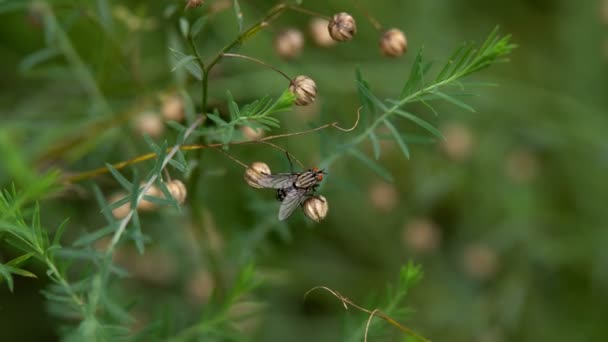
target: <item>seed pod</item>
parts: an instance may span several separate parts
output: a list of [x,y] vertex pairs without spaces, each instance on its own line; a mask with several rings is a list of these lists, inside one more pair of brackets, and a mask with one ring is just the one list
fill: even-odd
[[[130,203],[128,202],[112,210],[112,214],[116,219],[120,220],[127,216],[130,211]],[[111,195],[107,200],[109,204],[112,204],[117,202],[127,196],[127,194],[125,193],[118,193]]]
[[195,8],[200,6],[203,4],[204,0],[186,0],[186,8],[189,9]]
[[325,19],[321,18],[315,18],[311,20],[309,27],[310,34],[315,44],[322,47],[329,47],[335,45],[336,41],[333,39],[329,33],[328,27],[329,25],[329,21]]
[[144,133],[154,138],[160,137],[163,133],[165,128],[164,124],[161,118],[157,113],[151,112],[145,112],[135,117],[135,128],[137,132],[143,135]]
[[497,272],[499,268],[499,262],[497,252],[489,246],[483,243],[473,243],[465,248],[462,258],[463,266],[466,273],[473,278],[480,280],[486,280],[492,278]]
[[421,254],[426,254],[431,253],[438,249],[441,239],[441,232],[434,222],[425,218],[420,218],[409,221],[405,226],[401,237],[406,248],[414,253]]
[[165,120],[182,121],[185,115],[184,112],[184,107],[183,100],[180,96],[176,95],[170,95],[162,98],[162,107],[161,109],[162,115]]
[[304,201],[303,205],[303,209],[306,216],[315,221],[318,222],[322,221],[327,215],[328,211],[328,203],[325,197],[321,195],[317,195],[319,196],[314,196],[309,198]]
[[295,29],[288,29],[279,33],[276,37],[274,42],[274,46],[275,50],[280,57],[287,59],[291,59],[296,57],[300,55],[304,45],[304,36],[299,30]]
[[263,188],[258,182],[263,175],[270,175],[271,173],[270,169],[269,169],[268,165],[262,162],[255,162],[250,165],[251,166],[245,170],[244,178],[248,185],[255,188]]
[[250,141],[255,140],[257,140],[263,137],[264,137],[264,130],[260,128],[254,128],[247,126],[242,126],[241,128],[241,132],[246,139]]
[[351,40],[356,33],[356,23],[353,17],[347,13],[343,12],[337,14],[333,16],[332,20],[328,23],[328,30],[330,35],[334,40],[342,42]]
[[445,139],[441,142],[440,146],[447,157],[454,161],[461,162],[468,160],[472,155],[475,145],[475,139],[471,130],[467,125],[457,122],[452,122],[446,124],[441,127]]
[[296,95],[295,104],[299,106],[305,106],[310,104],[314,102],[316,97],[317,91],[316,83],[310,78],[304,75],[300,75],[295,78],[291,83],[289,90]]
[[[158,206],[154,203],[146,200],[143,197],[140,202],[138,204],[137,209],[141,211],[151,211],[155,210]],[[153,185],[145,192],[146,197],[147,196],[159,198],[163,198],[164,196],[162,192],[157,186]],[[141,182],[139,187],[143,187],[145,184],[145,182]]]
[[380,40],[380,47],[381,51],[385,56],[392,57],[398,57],[402,55],[407,52],[407,41],[406,37],[402,31],[398,29],[394,28],[384,32]]
[[372,204],[377,210],[385,212],[389,212],[393,210],[397,207],[399,200],[399,193],[396,187],[392,184],[387,183],[385,182],[379,181],[372,184],[369,189],[369,198]]
[[170,193],[175,200],[180,204],[184,203],[185,200],[187,196],[187,190],[183,182],[179,180],[171,180],[171,181],[167,183],[167,187]]

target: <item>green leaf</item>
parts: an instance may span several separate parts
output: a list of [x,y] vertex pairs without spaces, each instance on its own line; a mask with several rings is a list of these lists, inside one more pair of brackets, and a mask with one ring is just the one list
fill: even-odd
[[375,108],[373,103],[366,95],[361,88],[367,89],[366,93],[371,93],[369,85],[363,78],[359,66],[356,69],[356,81],[358,94],[360,102],[363,107],[363,112],[371,115],[375,114],[374,108]]
[[111,224],[104,228],[96,230],[96,231],[82,235],[72,244],[75,247],[80,247],[89,245],[107,235],[114,233],[118,227],[116,224]]
[[442,133],[431,124],[415,115],[405,111],[399,109],[395,109],[395,114],[399,115],[415,123],[428,131],[439,138],[444,139]]
[[225,121],[218,115],[214,113],[207,113],[207,117],[219,126],[221,127],[226,125],[229,124]]
[[193,39],[197,37],[200,32],[206,21],[206,17],[204,16],[202,16],[196,20],[192,26],[190,30],[190,34]]
[[37,65],[61,55],[60,51],[54,47],[48,47],[43,49],[42,49],[31,54],[25,57],[20,63],[18,67],[19,72],[23,73],[28,71]]
[[180,30],[184,38],[187,38],[189,34],[189,24],[186,18],[182,17],[180,17],[179,20],[179,24]]
[[118,182],[122,187],[128,191],[132,191],[131,190],[133,186],[123,175],[110,164],[106,162],[106,166],[112,175]]
[[243,14],[240,6],[238,0],[233,0],[233,8],[234,12],[237,22],[237,28],[239,33],[243,33]]
[[421,76],[420,72],[422,63],[422,48],[417,53],[416,57],[410,70],[410,74],[404,86],[401,91],[400,98],[404,98],[408,95],[414,92],[414,89],[416,89],[421,81]]
[[369,134],[369,138],[372,144],[374,155],[375,159],[378,160],[380,156],[381,150],[379,142],[377,137],[374,131],[371,131]]
[[353,148],[348,150],[348,153],[356,158],[387,181],[392,182],[394,181],[394,179],[388,170],[387,170],[380,165],[369,158],[364,154],[355,148]]
[[436,90],[432,93],[451,103],[468,111],[475,112],[477,111],[474,108],[467,104],[447,94],[441,92],[437,90]]
[[173,67],[170,72],[174,72],[178,69],[184,67],[188,64],[194,63],[192,62],[198,59],[196,58],[198,57],[191,55],[187,55],[178,60],[178,61]]
[[408,148],[404,141],[402,139],[398,131],[391,122],[385,119],[384,118],[383,122],[386,127],[390,130],[393,135],[393,136],[405,157],[408,159],[410,158],[410,153]]
[[[203,77],[203,71],[198,63],[189,63],[185,65],[185,67],[193,77],[194,77],[198,80],[201,81]],[[179,51],[172,48],[168,48],[176,60],[176,62],[188,55]]]
[[69,218],[65,218],[60,224],[56,230],[55,233],[52,243],[52,246],[59,246],[61,245],[60,242],[62,236],[64,232],[68,222],[69,222]]
[[229,112],[231,117],[231,121],[232,119],[233,121],[237,119],[241,116],[238,105],[234,100],[234,99],[230,91],[227,91],[228,103]]
[[367,87],[363,84],[359,82],[357,82],[358,87],[360,95],[362,96],[368,101],[378,108],[384,111],[388,111],[388,109],[384,103],[379,99],[373,95]]

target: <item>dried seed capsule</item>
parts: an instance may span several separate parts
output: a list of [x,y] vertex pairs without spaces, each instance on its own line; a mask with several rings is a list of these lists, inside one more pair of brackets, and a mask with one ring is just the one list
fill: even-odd
[[325,197],[321,195],[317,195],[319,196],[314,196],[309,198],[304,201],[303,205],[303,209],[306,216],[315,221],[319,222],[324,219],[327,215],[328,211],[328,203]]
[[299,30],[295,29],[288,29],[283,31],[277,35],[274,42],[274,46],[275,50],[280,57],[287,59],[291,59],[299,56],[303,48],[304,44],[304,36]]
[[183,182],[179,180],[173,180],[167,183],[167,187],[170,193],[175,200],[180,204],[184,203],[185,200],[187,196],[187,190]]
[[157,113],[151,112],[145,112],[135,117],[135,128],[137,132],[143,135],[144,133],[154,138],[160,137],[163,134],[165,126],[161,118]]
[[406,37],[402,31],[398,29],[394,28],[383,33],[380,42],[380,47],[381,51],[385,56],[392,57],[398,57],[402,55],[407,52],[407,41]]
[[497,272],[500,266],[498,256],[495,250],[488,245],[481,243],[473,243],[465,248],[463,253],[462,260],[465,272],[472,277],[479,280],[486,280],[492,278]]
[[325,19],[321,18],[315,18],[311,20],[309,28],[310,30],[310,34],[315,44],[322,47],[329,47],[335,45],[336,41],[333,39],[329,33],[328,27],[329,25],[329,21]]
[[331,37],[335,40],[340,42],[345,41],[351,40],[356,33],[356,23],[353,17],[347,13],[343,12],[337,14],[333,16],[332,20],[328,23],[328,30]]
[[317,91],[316,83],[310,78],[304,75],[300,75],[295,78],[291,83],[289,90],[296,95],[295,104],[301,106],[305,106],[310,104],[314,102],[316,97]]
[[161,111],[163,116],[165,120],[182,121],[185,115],[184,112],[184,105],[183,100],[180,96],[176,95],[172,95],[166,96],[162,99],[162,106]]
[[260,162],[255,162],[250,165],[251,166],[245,170],[244,178],[248,185],[255,188],[263,188],[258,182],[263,175],[267,175],[272,174],[267,164]]

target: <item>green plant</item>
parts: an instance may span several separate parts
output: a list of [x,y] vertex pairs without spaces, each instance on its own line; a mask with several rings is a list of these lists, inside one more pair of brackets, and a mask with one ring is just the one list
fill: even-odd
[[[437,115],[433,102],[442,100],[468,110],[473,109],[461,99],[472,95],[468,89],[485,84],[467,84],[462,79],[504,59],[514,47],[508,37],[501,37],[495,28],[482,45],[467,44],[456,50],[433,78],[428,78],[433,64],[424,61],[419,51],[402,90],[394,99],[381,100],[362,76],[364,72],[357,70],[355,83],[362,107],[357,113],[353,128],[343,128],[336,120],[302,131],[276,134],[251,141],[243,139],[238,129],[245,126],[274,133],[283,124],[276,114],[290,110],[297,101],[297,92],[285,91],[274,100],[266,96],[243,105],[228,91],[225,99],[227,110],[212,109],[209,102],[212,70],[226,57],[271,66],[260,60],[233,52],[289,10],[317,15],[296,5],[282,3],[272,7],[263,18],[246,29],[239,2],[235,0],[232,5],[238,26],[238,35],[207,62],[201,54],[201,34],[214,12],[194,18],[190,11],[182,12],[174,6],[166,7],[167,20],[179,27],[182,35],[169,50],[175,60],[172,68],[185,103],[186,123],[168,122],[173,131],[163,143],[145,136],[146,146],[152,152],[112,165],[102,158],[105,167],[77,173],[63,171],[37,174],[27,171],[30,164],[15,153],[8,153],[8,166],[23,178],[15,180],[18,185],[0,195],[0,240],[21,253],[18,257],[0,264],[0,274],[13,291],[13,276],[37,277],[25,268],[28,261],[35,260],[42,264],[51,283],[44,293],[52,313],[67,323],[61,333],[66,340],[165,339],[182,341],[200,338],[239,339],[234,323],[244,318],[230,313],[240,300],[252,294],[259,284],[254,266],[213,247],[202,208],[201,181],[204,176],[204,150],[216,150],[243,166],[248,166],[228,153],[236,144],[268,145],[283,152],[287,149],[268,141],[323,132],[324,146],[320,166],[328,170],[343,156],[350,155],[388,180],[392,177],[384,167],[359,149],[367,139],[371,142],[375,159],[381,156],[380,141],[385,140],[395,141],[405,157],[410,158],[410,136],[396,119],[407,119],[441,139],[441,132],[408,108],[412,103],[421,103]],[[135,245],[137,252],[145,256],[147,245],[153,242],[142,226],[138,208],[146,201],[185,220],[195,228],[193,235],[200,244],[200,253],[212,275],[215,286],[214,295],[202,313],[190,308],[188,317],[175,327],[167,328],[172,318],[161,315],[150,319],[143,328],[132,328],[136,321],[132,312],[138,305],[130,296],[133,291],[125,285],[128,272],[114,261],[119,249]],[[51,147],[40,152],[39,162],[62,158],[79,160],[98,144],[107,143],[106,128],[126,130],[123,116],[117,114],[112,102],[105,98],[97,79],[69,38],[70,17],[59,21],[55,13],[63,8],[41,3],[36,9],[44,21],[47,47],[23,60],[21,66],[24,72],[35,70],[36,66],[59,56],[90,98],[93,113],[103,115],[100,120],[85,121],[87,128],[67,137],[55,136]],[[110,173],[125,195],[119,200],[109,204],[100,185],[88,183],[85,191],[95,197],[107,224],[88,232],[73,232],[68,240],[62,234],[72,228],[68,219],[53,230],[47,226],[38,206],[39,201],[54,201],[53,196],[62,196],[79,182],[88,181],[104,173]],[[68,7],[71,14],[81,12],[98,27],[113,45],[118,37],[112,18],[107,15],[107,3],[101,0],[97,9],[82,6]],[[385,317],[398,316],[398,308],[411,285],[420,275],[419,269],[411,266],[402,271],[400,284],[382,309]],[[172,173],[188,180],[189,208],[182,208],[167,185]],[[288,231],[283,223],[278,223],[263,205],[254,208],[260,215],[273,218],[259,221],[255,231],[268,231],[276,228]],[[138,168],[133,168],[131,179],[121,170],[151,160],[142,178]],[[350,330],[347,339],[352,340],[366,336],[367,327]],[[129,209],[125,216],[118,218],[112,213],[126,204]],[[117,57],[124,63],[128,53],[118,48]],[[239,270],[236,277],[223,269],[226,265]],[[324,133],[332,127],[341,132],[340,137]],[[148,194],[153,187],[161,190],[158,196]],[[5,143],[9,152],[18,150],[15,146]],[[381,127],[388,128],[388,134],[380,132]],[[201,267],[199,259],[191,266]],[[201,94],[193,100],[190,94]]]

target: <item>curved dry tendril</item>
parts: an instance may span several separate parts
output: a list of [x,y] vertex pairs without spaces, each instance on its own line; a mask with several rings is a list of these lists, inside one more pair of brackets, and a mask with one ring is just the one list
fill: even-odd
[[[360,111],[362,107],[357,110],[357,118],[354,124],[351,128],[343,128],[339,126],[337,122],[326,124],[308,130],[274,135],[251,141],[243,141],[224,144],[220,143],[212,144],[192,144],[179,146],[179,150],[184,151],[188,151],[199,150],[207,148],[219,148],[228,145],[239,145],[260,143],[268,145],[287,153],[285,149],[275,144],[269,143],[267,141],[276,139],[307,134],[331,127],[332,127],[344,132],[349,132],[354,130],[358,125],[360,118]],[[73,183],[110,172],[106,166],[92,170],[67,176],[63,179],[67,183]],[[112,164],[112,167],[118,170],[131,165],[156,158],[157,154],[152,152],[124,161]],[[301,162],[290,153],[290,157],[293,157],[302,168],[305,168]],[[170,147],[166,150],[170,151],[175,147]],[[239,164],[244,165],[244,163],[239,162]]]
[[370,324],[373,317],[376,316],[384,320],[390,324],[394,326],[403,332],[421,341],[426,342],[431,342],[431,341],[419,335],[410,329],[406,327],[399,323],[383,312],[379,309],[370,310],[362,307],[356,304],[346,297],[345,297],[338,292],[329,288],[325,286],[316,286],[306,292],[304,296],[305,301],[310,293],[316,290],[324,290],[330,293],[341,301],[346,310],[350,306],[355,308],[370,315],[366,324],[364,341],[367,341],[367,336]]

